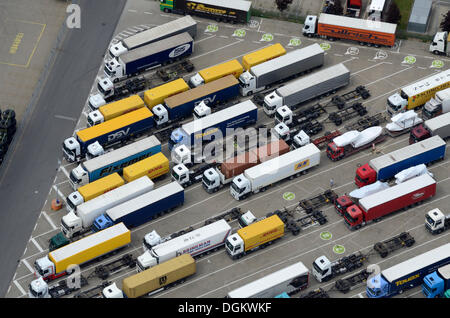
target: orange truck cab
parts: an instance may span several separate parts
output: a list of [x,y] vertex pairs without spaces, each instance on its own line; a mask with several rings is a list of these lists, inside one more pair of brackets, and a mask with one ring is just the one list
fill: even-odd
[[353,205],[354,205],[354,201],[348,196],[346,195],[345,195],[338,197],[335,201],[335,209],[340,215],[344,215],[345,212],[347,208]]

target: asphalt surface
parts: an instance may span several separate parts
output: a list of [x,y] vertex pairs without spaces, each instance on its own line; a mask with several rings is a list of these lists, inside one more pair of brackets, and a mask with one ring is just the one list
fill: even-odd
[[54,153],[60,154],[61,143],[67,135],[71,135],[96,75],[104,53],[109,42],[126,1],[122,0],[115,1],[113,6],[106,0],[86,1],[81,0],[80,4],[81,12],[81,29],[68,29],[39,99],[23,127],[22,133],[17,136],[17,146],[14,150],[9,163],[5,166],[0,184],[0,200],[2,204],[0,220],[0,249],[2,253],[0,260],[0,266],[2,273],[0,280],[0,295],[5,295],[16,268],[48,193],[57,170],[58,164]]

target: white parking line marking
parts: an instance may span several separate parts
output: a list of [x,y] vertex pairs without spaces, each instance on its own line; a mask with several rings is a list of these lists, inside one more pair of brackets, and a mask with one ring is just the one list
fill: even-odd
[[202,54],[196,56],[190,59],[191,60],[193,60],[202,57],[202,56],[210,54],[223,49],[227,47],[235,45],[240,43],[244,41],[245,40],[239,40],[224,46],[208,52],[206,52]]
[[22,261],[24,265],[28,268],[30,272],[34,274],[35,272],[35,270],[30,265],[27,261],[26,259],[22,259],[21,261]]
[[40,252],[43,252],[43,250],[40,246],[33,237],[32,239],[31,237],[31,242],[33,242],[33,244],[37,247]]
[[58,197],[64,201],[66,204],[66,200],[64,194],[58,189],[56,185],[53,185],[53,189],[58,193]]
[[66,175],[67,178],[70,178],[69,174],[63,165],[60,166],[62,172]]
[[42,215],[43,215],[54,230],[58,228],[55,225],[46,213],[45,211],[42,211]]
[[150,12],[144,12],[144,14],[149,14],[150,15],[154,13]]
[[15,286],[17,287],[22,294],[21,296],[26,295],[26,293],[24,289],[23,289],[17,281],[14,281]]
[[56,115],[53,117],[60,119],[62,119],[76,122],[78,120],[76,119],[75,118],[61,115]]

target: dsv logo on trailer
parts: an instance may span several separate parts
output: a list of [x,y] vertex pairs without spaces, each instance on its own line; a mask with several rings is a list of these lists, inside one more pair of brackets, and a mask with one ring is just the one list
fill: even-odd
[[188,51],[191,45],[189,44],[185,44],[176,48],[171,52],[170,52],[169,56],[170,58],[174,58],[179,56],[183,54],[187,51]]
[[130,128],[129,128],[125,130],[121,130],[110,135],[108,135],[108,142],[113,141],[117,139],[119,139],[125,136],[127,136],[130,131]]
[[213,95],[213,96],[205,98],[205,99],[198,101],[194,103],[194,106],[198,106],[202,101],[207,105],[211,104],[215,101],[216,97],[216,95]]

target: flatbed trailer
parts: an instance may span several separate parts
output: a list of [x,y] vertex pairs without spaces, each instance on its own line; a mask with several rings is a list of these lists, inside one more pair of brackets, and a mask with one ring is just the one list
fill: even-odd
[[100,284],[87,290],[83,291],[80,292],[74,295],[74,298],[99,298],[103,295],[102,294],[103,289],[110,285],[112,283],[109,281],[105,281]]
[[354,148],[349,145],[342,148],[346,148],[350,150],[345,150],[345,152],[343,156],[335,158],[332,158],[327,152],[327,154],[332,161],[337,161],[352,155],[361,151],[369,148],[373,145],[377,144],[384,141],[387,137],[387,133],[383,133],[374,140],[362,146],[355,148]]
[[223,219],[229,223],[230,222],[237,219],[239,220],[243,213],[239,207],[235,207],[230,210],[216,216],[210,218],[205,221],[204,225],[207,225]]
[[316,210],[329,203],[334,204],[334,202],[338,196],[333,190],[329,189],[328,189],[324,191],[324,192],[310,198],[304,199],[300,201],[299,200],[298,206],[304,210],[307,214],[311,213]]
[[188,73],[192,72],[195,68],[193,64],[190,60],[185,60],[180,63],[173,65],[160,69],[156,72],[157,77],[164,82],[166,82],[171,81],[181,77],[184,73]]
[[301,230],[305,228],[317,224],[322,225],[328,222],[326,215],[323,214],[322,211],[316,210],[309,214],[301,216],[296,219],[295,212],[303,212],[301,208],[288,209],[284,207],[284,208],[267,214],[266,217],[267,218],[273,215],[277,215],[282,221],[285,225],[285,229],[290,232],[295,236],[299,234]]
[[336,112],[330,113],[328,120],[330,120],[337,126],[341,125],[343,122],[349,120],[358,116],[363,116],[367,114],[367,110],[361,103],[357,102],[352,105],[342,109]]
[[[318,118],[322,114],[327,112],[324,106],[323,106],[319,103],[317,103],[312,106],[306,108],[302,108],[298,111],[292,117],[292,121],[295,122],[300,122],[306,118],[309,119],[314,119]],[[297,108],[294,108],[290,107],[291,110],[295,110]]]
[[348,102],[357,98],[360,97],[365,100],[371,96],[369,92],[363,85],[357,87],[353,90],[343,94],[342,95],[334,96],[331,101],[331,104],[335,105],[338,109],[342,109],[346,106],[347,102]]
[[358,285],[366,282],[371,273],[366,270],[368,269],[365,269],[351,276],[344,279],[340,279],[336,281],[334,287],[339,291],[345,294],[356,287]]
[[89,284],[86,278],[82,276],[80,276],[80,285],[76,285],[79,287],[69,287],[68,284],[69,276],[68,278],[58,282],[58,283],[50,287],[49,286],[48,292],[51,298],[59,298],[63,296],[68,295],[77,290]]
[[125,254],[120,258],[101,265],[97,266],[94,270],[88,277],[89,278],[94,275],[103,280],[107,279],[110,276],[117,273],[126,268],[134,268],[136,265],[136,259],[130,254]]
[[365,116],[359,119],[355,122],[346,126],[345,127],[347,131],[354,130],[361,131],[370,127],[377,126],[379,126],[387,121],[387,119],[385,115],[385,112],[381,112],[376,114],[368,116]]
[[333,139],[341,135],[341,132],[338,130],[336,130],[332,132],[326,131],[328,132],[325,132],[324,136],[316,138],[311,142],[315,145],[320,149],[322,149]]
[[324,289],[320,288],[313,290],[305,294],[300,295],[299,298],[330,298],[328,294]]
[[374,250],[383,258],[387,257],[389,253],[406,246],[407,247],[411,247],[415,242],[415,240],[408,232],[404,232],[400,234],[384,241],[376,243],[374,246]]

